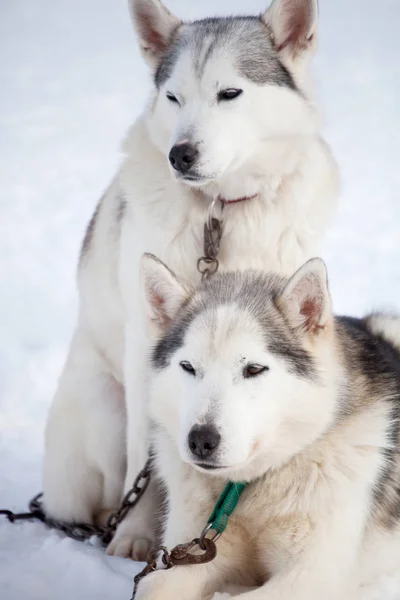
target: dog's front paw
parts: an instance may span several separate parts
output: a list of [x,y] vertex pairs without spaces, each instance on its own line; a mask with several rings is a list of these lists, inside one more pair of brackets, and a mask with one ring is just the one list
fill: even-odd
[[139,582],[136,592],[135,600],[168,600],[169,596],[166,575],[165,571],[157,571],[150,574]]
[[179,566],[171,569],[162,569],[150,574],[142,579],[137,586],[135,600],[175,600],[179,599],[190,600],[199,600],[210,595],[204,596],[202,592],[204,587],[204,575],[208,571],[202,570],[203,575],[197,570],[190,567]]
[[115,534],[106,551],[108,555],[130,558],[137,561],[146,562],[155,543],[154,528],[150,525],[146,525],[146,520],[143,520],[143,516],[132,511],[118,527]]

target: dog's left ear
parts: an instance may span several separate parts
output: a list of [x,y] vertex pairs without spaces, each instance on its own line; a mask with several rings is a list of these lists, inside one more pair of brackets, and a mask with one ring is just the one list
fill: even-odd
[[262,18],[266,25],[270,28],[277,51],[286,55],[289,59],[294,60],[305,53],[313,53],[316,49],[318,21],[318,0],[274,0],[271,6],[264,14]]
[[142,53],[145,59],[153,69],[157,68],[160,60],[168,48],[176,31],[182,22],[170,12],[160,0],[129,0],[130,10]]
[[190,294],[189,290],[183,285],[182,285],[173,272],[168,269],[168,267],[153,255],[149,254],[144,254],[142,258],[141,268],[142,284],[144,291],[147,312],[151,322],[161,331],[165,331],[169,326],[183,304]]
[[310,260],[302,266],[288,282],[283,292],[277,301],[277,305],[294,329],[305,333],[316,334],[325,327],[332,317],[331,299],[328,287],[327,274],[325,263],[320,258],[316,258]]

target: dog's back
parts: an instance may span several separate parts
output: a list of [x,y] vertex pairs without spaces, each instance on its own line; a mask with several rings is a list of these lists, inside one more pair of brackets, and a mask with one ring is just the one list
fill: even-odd
[[400,522],[400,498],[399,494],[400,484],[400,316],[375,313],[361,319],[342,317],[337,319],[344,350],[347,369],[352,372],[349,378],[352,387],[350,403],[352,411],[365,410],[369,407],[387,405],[386,443],[380,450],[383,460],[381,473],[375,483],[373,503],[373,519],[380,529],[389,530],[397,528]]
[[385,373],[394,382],[400,378],[400,316],[389,315],[374,313],[361,319],[349,317],[338,317],[337,322],[345,329],[351,348],[347,358],[351,364],[362,370],[364,375],[376,379]]
[[383,340],[385,340],[400,353],[400,317],[396,315],[377,313],[370,315],[365,321],[367,327],[370,332]]

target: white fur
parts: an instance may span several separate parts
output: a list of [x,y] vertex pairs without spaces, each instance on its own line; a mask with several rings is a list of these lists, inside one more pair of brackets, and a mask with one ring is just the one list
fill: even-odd
[[[389,446],[386,434],[391,410],[383,398],[364,397],[361,385],[359,399],[364,405],[337,422],[336,414],[347,379],[330,308],[321,311],[323,329],[303,332],[303,343],[309,346],[318,367],[318,380],[312,380],[294,375],[283,361],[265,349],[265,334],[247,312],[233,303],[213,311],[212,320],[206,312],[195,317],[182,345],[165,368],[153,371],[150,386],[150,412],[157,425],[154,436],[158,470],[168,489],[169,505],[164,543],[170,548],[198,537],[228,479],[250,481],[218,544],[218,555],[211,564],[193,567],[178,567],[149,576],[139,586],[137,600],[171,600],[182,595],[187,600],[204,598],[230,584],[253,588],[240,594],[242,600],[357,600],[363,598],[364,586],[379,575],[392,572],[400,567],[399,532],[395,529],[385,533],[371,516],[373,489],[383,464],[381,449]],[[188,449],[187,437],[191,426],[202,422],[206,412],[221,433],[222,450],[218,462],[230,467],[211,472],[198,468]],[[324,274],[318,261],[311,261],[290,281],[280,303],[292,302],[293,285],[304,279],[312,285],[303,286],[303,298],[319,303],[322,287],[325,307],[331,307]],[[242,357],[270,367],[268,372],[253,379],[242,379],[240,367]],[[196,369],[196,376],[189,374],[180,367],[181,360],[189,360]],[[168,293],[168,284],[163,286],[166,297],[177,292],[175,282]],[[159,281],[166,283],[166,275],[159,266]]]
[[400,318],[395,315],[376,314],[371,316],[368,320],[368,324],[370,329],[373,334],[381,336],[392,344],[397,348],[400,349]]
[[[209,62],[200,82],[195,78],[189,55],[183,52],[176,65],[168,84],[152,95],[148,107],[129,132],[124,145],[125,159],[116,177],[102,200],[89,250],[82,259],[79,274],[80,310],[76,333],[51,411],[47,428],[44,485],[46,509],[52,517],[67,520],[98,520],[118,506],[122,491],[130,488],[147,455],[146,364],[145,360],[148,338],[138,283],[140,258],[144,252],[152,252],[169,264],[186,285],[200,280],[195,264],[203,252],[203,229],[210,201],[220,196],[227,200],[258,194],[256,199],[226,207],[224,213],[224,232],[220,255],[220,269],[246,269],[250,267],[290,273],[313,254],[331,219],[338,190],[336,167],[327,146],[320,137],[320,122],[312,102],[287,88],[270,85],[258,86],[237,74],[229,56],[220,53]],[[208,179],[197,189],[178,181],[169,165],[167,157],[171,146],[182,139],[194,125],[202,148],[202,174]],[[142,556],[147,543],[139,540],[151,540],[151,502],[146,502],[133,512],[120,527],[109,551],[116,554]],[[177,21],[169,14],[164,14],[159,0],[148,0],[152,23],[165,37]],[[213,101],[217,79],[220,85],[240,87],[245,91],[234,104],[216,106]],[[307,97],[303,65],[298,69],[287,54],[281,59],[288,64],[297,83]],[[138,27],[142,47],[152,65],[157,57],[157,50],[143,39],[146,29]],[[121,223],[117,223],[118,199],[121,195],[127,204]],[[182,107],[173,104],[165,97],[168,90],[180,98]],[[133,5],[141,15],[145,2],[137,0]]]

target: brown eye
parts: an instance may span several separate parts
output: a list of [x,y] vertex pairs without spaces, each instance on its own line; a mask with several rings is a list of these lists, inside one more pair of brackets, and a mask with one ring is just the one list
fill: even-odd
[[182,361],[180,364],[181,368],[186,372],[194,376],[196,375],[196,372],[194,368],[189,361]]
[[167,97],[170,101],[179,105],[179,102],[176,96],[169,92],[166,93]]
[[246,378],[253,378],[263,374],[264,373],[270,369],[268,367],[256,364],[249,364],[245,367],[244,368],[243,373],[243,377]]
[[230,88],[220,91],[218,94],[218,100],[219,102],[224,101],[230,101],[235,99],[239,97],[243,92],[243,90],[234,88]]

